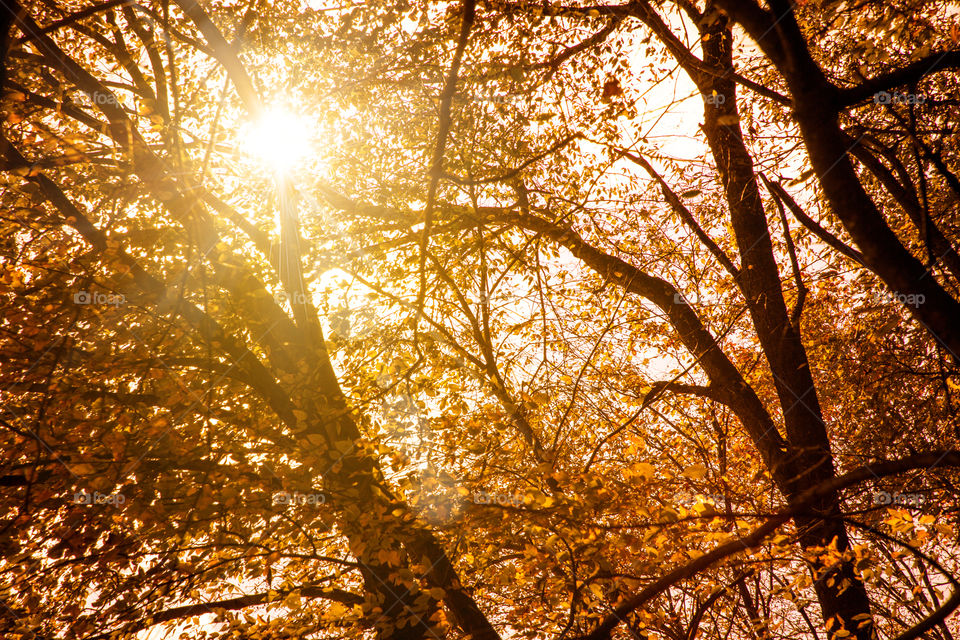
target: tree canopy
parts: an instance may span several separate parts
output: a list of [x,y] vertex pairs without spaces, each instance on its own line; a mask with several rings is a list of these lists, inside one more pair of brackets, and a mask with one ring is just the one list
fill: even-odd
[[609,2],[242,0],[5,0],[0,7],[0,203],[0,636],[17,640],[431,638],[590,640],[954,639],[960,603],[960,176],[960,6],[940,0],[613,0]]

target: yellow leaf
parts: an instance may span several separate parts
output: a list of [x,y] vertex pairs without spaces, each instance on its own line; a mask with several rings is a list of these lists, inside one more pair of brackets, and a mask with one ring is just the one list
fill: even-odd
[[688,478],[696,480],[701,480],[706,476],[707,470],[705,466],[697,464],[698,465],[693,465],[684,470],[681,475]]
[[655,468],[652,464],[643,462],[644,463],[637,463],[633,465],[633,470],[636,475],[641,476],[645,479],[650,479],[654,477],[655,472]]
[[93,474],[95,471],[94,467],[88,464],[81,464],[71,465],[69,468],[70,472],[76,475],[86,475]]

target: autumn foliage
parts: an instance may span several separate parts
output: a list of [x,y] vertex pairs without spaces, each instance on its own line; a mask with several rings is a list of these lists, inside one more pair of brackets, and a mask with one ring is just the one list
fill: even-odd
[[958,10],[941,1],[629,0],[604,4],[494,1],[336,3],[323,0],[7,0],[0,7],[3,60],[0,151],[0,637],[16,640],[430,638],[589,640],[954,639],[960,603],[960,191]]

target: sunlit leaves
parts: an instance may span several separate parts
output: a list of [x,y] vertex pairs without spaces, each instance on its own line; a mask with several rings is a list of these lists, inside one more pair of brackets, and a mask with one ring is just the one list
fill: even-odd
[[[635,23],[617,25],[570,59],[558,58],[609,25],[598,8],[584,15],[482,6],[460,76],[424,274],[420,269],[426,159],[437,130],[437,103],[458,27],[458,5],[372,3],[346,7],[272,1],[256,7],[204,2],[269,103],[287,101],[325,142],[298,170],[292,197],[301,226],[305,286],[325,340],[308,341],[281,280],[277,184],[240,153],[246,118],[219,63],[195,46],[203,35],[173,5],[149,46],[123,18],[96,11],[52,32],[60,46],[110,85],[138,132],[174,173],[163,185],[136,176],[136,161],[105,135],[97,103],[25,46],[15,50],[3,132],[30,160],[4,177],[3,295],[4,508],[17,533],[3,537],[2,577],[17,617],[8,629],[84,637],[147,625],[178,606],[249,597],[193,616],[189,633],[258,638],[361,636],[377,625],[386,634],[417,622],[390,609],[360,565],[411,591],[409,604],[440,630],[452,622],[432,601],[451,598],[459,584],[438,585],[421,536],[435,535],[469,593],[497,628],[530,638],[582,632],[658,577],[750,531],[785,504],[733,407],[703,394],[671,392],[645,402],[657,381],[705,386],[702,356],[681,344],[669,312],[615,284],[623,268],[599,275],[560,243],[514,224],[504,214],[528,213],[576,232],[597,249],[674,284],[779,425],[777,390],[737,285],[663,200],[658,187],[626,164],[616,149],[632,145],[657,166],[723,251],[736,252],[723,185],[705,151],[669,53]],[[803,230],[792,228],[810,295],[801,322],[825,422],[841,468],[901,453],[905,443],[949,443],[955,380],[898,306],[864,299],[879,283],[847,267]],[[896,607],[916,556],[871,533],[870,526],[935,556],[952,550],[953,517],[874,501],[850,490],[862,526],[853,550],[797,548],[799,531],[787,523],[767,540],[669,589],[662,599],[629,617],[648,636],[684,632],[696,608],[717,594],[696,632],[705,637],[752,633],[743,593],[782,615],[776,633],[806,635],[806,608],[817,595],[806,561],[826,566],[849,560],[885,606]],[[830,45],[834,75],[854,81],[853,60],[875,67],[922,54],[922,46],[890,48],[841,38],[863,32],[922,39],[943,19],[875,5],[860,14],[830,2],[820,13],[803,4],[804,29]],[[818,201],[787,109],[744,93],[741,117],[757,167],[781,173],[825,226],[840,233]],[[102,251],[86,244],[39,188],[39,175],[49,176],[106,237]],[[212,207],[217,241],[203,245],[191,218],[170,208],[192,192]],[[784,90],[754,49],[737,49],[738,70]],[[859,115],[882,136],[907,144],[880,109],[865,105]],[[145,295],[125,255],[168,286],[163,296]],[[786,246],[774,221],[769,232],[790,301]],[[153,52],[177,101],[163,113]],[[189,308],[204,312],[224,333],[187,321]],[[127,60],[100,32],[121,35],[134,56]],[[63,18],[57,9],[30,6],[43,25]],[[949,495],[946,479],[915,490]],[[939,183],[928,195],[950,205]],[[169,59],[159,35],[175,39]],[[836,638],[852,630],[827,622]],[[679,9],[658,7],[679,22]]]

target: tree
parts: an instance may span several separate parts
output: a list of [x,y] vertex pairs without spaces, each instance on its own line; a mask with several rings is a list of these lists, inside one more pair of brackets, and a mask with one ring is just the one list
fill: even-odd
[[[956,574],[957,359],[956,160],[949,107],[955,61],[945,15],[933,8],[732,2],[584,6],[496,4],[322,6],[285,3],[176,2],[12,5],[2,148],[5,164],[3,372],[4,631],[14,637],[107,638],[156,628],[193,637],[569,637],[828,636],[953,637],[946,618],[960,603]],[[251,126],[267,127],[281,144],[286,125],[327,137],[297,168],[259,165],[242,151]],[[690,104],[655,89],[665,81],[701,97],[703,122],[679,153],[657,143],[658,123],[691,114]],[[864,41],[877,33],[898,33],[897,50],[882,52]],[[273,106],[283,103],[305,116],[296,125]]]

